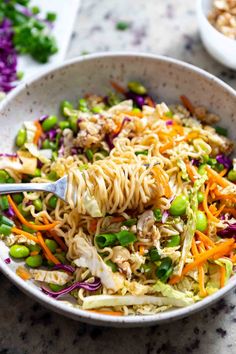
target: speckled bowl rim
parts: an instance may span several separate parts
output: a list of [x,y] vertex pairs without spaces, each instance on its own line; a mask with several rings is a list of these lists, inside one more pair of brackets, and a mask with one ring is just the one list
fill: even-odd
[[[187,307],[172,310],[152,315],[144,315],[120,317],[105,315],[82,310],[62,301],[57,301],[53,299],[41,292],[36,288],[30,286],[13,272],[1,258],[0,263],[0,269],[15,285],[25,293],[29,295],[42,304],[58,313],[76,320],[80,320],[89,323],[98,325],[118,327],[133,327],[153,325],[163,322],[173,321],[190,315],[211,305],[222,297],[236,286],[236,276],[234,276],[226,286],[215,293],[196,303]],[[88,55],[70,60],[54,67],[20,85],[10,93],[4,101],[0,105],[0,111],[16,97],[22,91],[26,89],[29,84],[35,83],[40,79],[54,72],[84,61],[88,61],[96,59],[119,57],[124,59],[128,57],[152,59],[174,65],[188,70],[197,74],[203,78],[211,81],[216,85],[220,86],[236,99],[236,91],[225,83],[211,74],[199,68],[187,63],[174,59],[162,56],[152,54],[129,52],[111,52],[109,53],[101,53]]]

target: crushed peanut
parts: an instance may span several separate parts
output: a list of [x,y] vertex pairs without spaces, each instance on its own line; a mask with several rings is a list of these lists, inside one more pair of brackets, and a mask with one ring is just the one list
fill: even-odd
[[236,40],[236,0],[214,0],[213,3],[213,8],[211,12],[209,13],[208,18],[209,22],[219,31],[226,36],[232,39]]

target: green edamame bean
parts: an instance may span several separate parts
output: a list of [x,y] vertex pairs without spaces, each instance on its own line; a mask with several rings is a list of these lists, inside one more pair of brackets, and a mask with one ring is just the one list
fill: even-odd
[[6,183],[15,183],[15,179],[11,177],[9,177],[6,181]]
[[31,252],[35,252],[33,251],[40,252],[41,252],[41,247],[37,244],[33,244],[35,245],[30,244],[28,247],[30,251]]
[[201,164],[198,168],[198,172],[200,175],[204,175],[206,173],[205,166],[206,168],[206,164]]
[[49,207],[53,209],[56,208],[58,198],[56,196],[52,196],[48,201],[48,203]]
[[18,132],[16,139],[16,143],[17,147],[22,147],[26,141],[26,130],[24,129],[20,129]]
[[36,168],[34,173],[34,177],[41,177],[41,170],[38,168]]
[[197,195],[198,203],[202,203],[204,199],[204,194],[203,193],[199,191]]
[[57,123],[58,122],[58,118],[54,115],[49,116],[46,120],[45,118],[44,122],[43,120],[42,127],[44,131],[48,131],[54,127]]
[[73,106],[69,101],[65,100],[61,102],[61,112],[64,116],[68,116],[67,115],[65,111],[66,108],[71,110],[72,108],[73,110]]
[[27,257],[25,261],[28,266],[32,268],[36,268],[41,266],[43,261],[42,256],[40,255],[33,255],[35,256],[31,256]]
[[57,243],[52,239],[47,239],[46,238],[45,243],[52,253],[55,253],[57,248],[59,247]]
[[96,114],[97,113],[101,113],[103,109],[102,108],[101,106],[96,106],[92,108],[91,111]]
[[44,149],[48,149],[55,150],[56,148],[56,144],[54,142],[50,141],[47,139],[45,139],[42,144],[42,148]]
[[236,180],[236,170],[233,170],[229,171],[229,172],[227,176],[230,181],[235,182]]
[[60,285],[50,283],[49,286],[52,291],[56,292],[61,290],[65,287]]
[[70,123],[69,122],[64,120],[65,121],[60,121],[59,124],[60,129],[65,130],[63,129],[70,128]]
[[204,212],[198,210],[196,216],[196,229],[199,231],[203,232],[207,229],[208,223],[206,215]]
[[180,216],[185,214],[186,213],[187,203],[188,200],[186,196],[182,195],[179,195],[173,200],[170,208],[169,211],[172,216]]
[[10,255],[14,258],[23,258],[28,257],[29,253],[30,253],[29,248],[25,247],[27,246],[21,245],[16,245],[18,244],[11,246],[10,249]]
[[174,247],[179,246],[180,242],[180,235],[176,234],[178,235],[176,235],[170,236],[172,237],[168,240],[167,244],[167,247]]
[[23,194],[21,193],[15,193],[17,194],[13,194],[12,197],[15,203],[18,204],[22,203],[22,202],[24,198]]
[[37,199],[33,201],[33,205],[34,205],[36,211],[41,211],[43,209],[43,205],[41,199]]
[[78,120],[77,116],[71,116],[70,118],[69,116],[70,129],[73,130],[74,133],[77,133],[78,129]]
[[79,105],[78,109],[83,112],[88,112],[89,110],[87,105],[87,101],[86,100],[82,98],[83,99],[79,99]]
[[141,84],[139,82],[131,81],[133,82],[129,82],[128,85],[129,90],[134,93],[139,95],[143,95],[147,93],[147,91],[145,87]]

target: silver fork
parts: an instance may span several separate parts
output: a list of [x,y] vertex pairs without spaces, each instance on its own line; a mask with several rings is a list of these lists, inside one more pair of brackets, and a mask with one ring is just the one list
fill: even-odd
[[67,194],[68,176],[63,176],[63,177],[56,181],[57,182],[41,183],[13,183],[0,184],[0,195],[11,193],[25,192],[34,191],[41,191],[48,192],[52,193],[65,202],[67,202],[66,195]]

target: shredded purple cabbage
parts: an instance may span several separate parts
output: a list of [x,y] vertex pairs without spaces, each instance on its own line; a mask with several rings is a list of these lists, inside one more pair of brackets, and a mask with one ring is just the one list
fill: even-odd
[[161,222],[164,223],[165,223],[169,215],[169,212],[168,211],[164,211],[163,213]]
[[106,142],[110,150],[112,150],[114,148],[113,139],[110,135],[106,134],[104,139],[105,139]]
[[58,264],[56,265],[51,269],[55,270],[59,270],[60,269],[68,272],[73,273],[75,272],[75,268],[73,266],[69,265],[62,264]]
[[126,98],[131,99],[132,99],[135,104],[141,109],[144,104],[145,106],[145,100],[146,96],[144,94],[143,96],[141,95],[136,94],[132,92],[127,92],[126,94]]
[[6,258],[5,260],[4,258],[4,262],[7,264],[10,264],[11,263],[11,259],[10,258]]
[[94,291],[98,290],[101,286],[101,282],[99,278],[95,278],[94,282],[93,283],[83,282],[77,282],[68,287],[56,292],[50,290],[44,287],[41,288],[44,293],[56,299],[61,296],[65,295],[78,288],[82,288],[88,291]]
[[166,126],[170,126],[173,125],[173,121],[171,120],[167,120],[166,122]]
[[15,213],[11,205],[10,205],[8,209],[9,210],[4,211],[4,215],[8,217],[14,217],[15,215]]
[[232,164],[232,159],[231,159],[227,156],[223,154],[219,155],[217,155],[216,158],[217,162],[223,165],[225,168],[230,169],[232,167],[233,163]]
[[71,154],[73,155],[77,155],[78,153],[78,152],[77,148],[73,147],[71,149]]
[[196,159],[192,159],[191,161],[192,165],[199,167],[200,165],[200,161]]
[[236,238],[236,223],[232,224],[226,227],[226,228],[217,232],[218,236],[222,237],[223,238],[232,238],[230,237]]
[[12,154],[6,153],[0,153],[0,157],[4,157],[17,158],[18,155],[16,153]]
[[56,140],[55,139],[57,135],[57,130],[55,129],[51,129],[50,131],[46,133],[46,135],[50,141]]
[[39,118],[39,122],[42,123],[50,116],[47,115],[43,115]]
[[13,32],[12,28],[11,21],[5,18],[0,24],[0,73],[1,71],[0,80],[0,90],[6,93],[15,87],[13,83],[17,80],[17,54],[14,48],[13,41]]
[[113,134],[112,139],[116,138],[120,133],[122,130],[126,122],[130,122],[131,120],[131,119],[127,117],[126,116],[123,120],[119,130],[117,133]]

